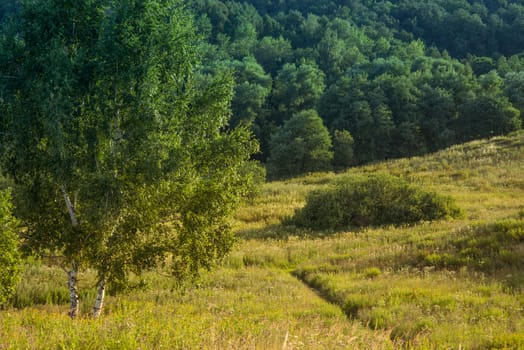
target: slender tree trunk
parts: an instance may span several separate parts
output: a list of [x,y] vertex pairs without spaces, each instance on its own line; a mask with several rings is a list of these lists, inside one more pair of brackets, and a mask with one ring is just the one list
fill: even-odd
[[[68,285],[70,296],[70,309],[68,314],[73,320],[77,317],[79,313],[79,301],[77,281],[78,273],[78,269],[76,261],[73,261],[71,269],[68,273]],[[61,189],[64,199],[70,218],[73,228],[75,228],[79,225],[75,210],[74,204],[71,200],[67,191],[65,185],[60,188]]]
[[70,217],[71,223],[73,227],[77,227],[79,225],[74,206],[64,185],[61,189],[64,197],[65,203]]
[[78,273],[76,265],[74,262],[71,269],[68,273],[68,284],[70,296],[70,309],[68,314],[73,320],[77,317],[79,313],[79,301],[77,283],[77,273]]
[[93,316],[96,320],[97,317],[98,319],[101,314],[103,307],[104,300],[105,294],[105,282],[103,278],[100,282],[98,287],[96,300],[93,309]]

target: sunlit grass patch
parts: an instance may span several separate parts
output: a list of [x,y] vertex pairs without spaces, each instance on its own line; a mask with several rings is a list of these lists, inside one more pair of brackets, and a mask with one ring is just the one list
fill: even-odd
[[[85,316],[73,322],[66,316],[68,298],[65,273],[57,267],[44,264],[29,266],[17,293],[21,309],[0,312],[0,348],[18,349],[81,348],[134,349],[142,348],[225,349],[284,349],[355,349],[524,349],[522,333],[524,326],[524,247],[519,226],[524,216],[524,189],[522,185],[524,170],[524,133],[517,134],[455,146],[428,156],[396,160],[349,169],[350,174],[372,174],[377,171],[387,172],[426,189],[451,196],[466,213],[462,218],[412,224],[337,231],[315,231],[281,223],[304,205],[308,192],[329,187],[341,174],[321,173],[265,184],[259,194],[237,212],[234,222],[238,238],[235,248],[218,267],[184,290],[176,289],[176,282],[160,273],[147,273],[139,289],[130,290],[127,294],[108,297],[105,313],[99,322]],[[81,277],[82,289],[94,294],[94,278],[88,270]],[[93,295],[82,295],[83,315],[89,313]]]
[[255,268],[230,269],[224,268],[203,276],[197,285],[183,292],[162,289],[161,277],[154,275],[149,276],[149,282],[160,282],[156,287],[149,290],[133,292],[124,298],[109,297],[104,317],[98,321],[82,318],[73,322],[54,308],[32,309],[0,313],[1,324],[0,342],[3,348],[28,348],[37,349],[60,348],[110,348],[127,349],[148,348],[221,349],[235,348],[244,349],[281,349],[286,341],[287,348],[343,349],[352,347],[364,348],[375,343],[375,348],[392,349],[387,332],[376,333],[348,320],[338,307],[323,300],[287,273],[279,270]]
[[510,294],[506,294],[501,283],[485,278],[478,279],[480,275],[468,274],[458,274],[446,272],[405,273],[386,274],[370,279],[364,274],[350,273],[302,272],[298,270],[297,275],[308,284],[319,291],[326,298],[341,307],[350,319],[357,320],[371,329],[391,330],[391,340],[403,343],[423,338],[432,346],[453,347],[460,343],[469,348],[484,348],[491,340],[493,335],[524,328],[521,303]]
[[441,268],[449,268],[456,269],[462,267],[467,267],[490,273],[501,271],[513,272],[520,275],[524,266],[524,218],[511,218],[485,224],[480,224],[470,227],[466,227],[457,232],[457,236],[444,245],[436,246],[426,255],[421,255],[426,265]]

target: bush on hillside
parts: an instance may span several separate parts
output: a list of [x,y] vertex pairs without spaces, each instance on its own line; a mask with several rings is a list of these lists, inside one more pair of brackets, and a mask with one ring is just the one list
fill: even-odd
[[339,229],[343,228],[384,225],[396,225],[413,223],[425,220],[434,220],[461,216],[461,211],[451,198],[428,192],[409,184],[403,180],[386,174],[377,174],[368,176],[347,176],[336,182],[327,190],[314,191],[308,195],[305,207],[296,212],[293,221],[298,226],[316,229]]

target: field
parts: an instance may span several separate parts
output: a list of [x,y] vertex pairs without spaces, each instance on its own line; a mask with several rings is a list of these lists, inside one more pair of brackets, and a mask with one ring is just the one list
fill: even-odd
[[[18,308],[0,311],[0,349],[279,349],[524,349],[524,132],[460,145],[425,157],[396,160],[349,169],[349,173],[363,174],[381,171],[401,177],[430,190],[453,197],[465,213],[463,218],[446,221],[428,222],[402,227],[377,227],[348,232],[305,231],[283,222],[304,204],[307,192],[326,186],[340,174],[324,173],[265,184],[260,195],[237,212],[234,223],[239,238],[234,250],[216,269],[203,274],[196,284],[183,290],[176,290],[174,282],[160,273],[151,272],[138,282],[142,286],[123,295],[109,296],[103,317],[99,321],[86,317],[73,321],[66,316],[68,296],[65,273],[51,264],[39,261],[29,261],[14,301]],[[93,275],[87,270],[82,276],[82,312],[87,315],[94,297]]]

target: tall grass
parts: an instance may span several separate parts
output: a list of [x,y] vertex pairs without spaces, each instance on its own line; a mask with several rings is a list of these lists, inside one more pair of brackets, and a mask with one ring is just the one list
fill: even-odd
[[65,316],[66,306],[50,305],[0,313],[0,348],[13,349],[25,348],[30,349],[140,349],[281,349],[286,344],[285,348],[329,349],[359,347],[375,344],[377,349],[391,349],[392,345],[387,336],[387,332],[374,332],[355,322],[349,322],[339,308],[323,300],[287,273],[279,270],[251,267],[238,269],[222,268],[204,276],[196,286],[184,292],[172,290],[172,283],[157,275],[146,276],[150,284],[149,290],[137,291],[122,298],[109,297],[105,315],[98,321],[82,318],[73,322]]
[[[247,240],[231,258],[249,265],[287,269],[326,299],[340,307],[350,319],[370,328],[389,332],[390,340],[399,348],[504,348],[515,349],[524,348],[524,294],[524,275],[522,267],[524,252],[522,219],[524,204],[524,132],[512,135],[456,146],[429,156],[398,160],[350,169],[351,174],[372,174],[378,172],[388,172],[432,191],[452,196],[467,215],[459,219],[398,227],[386,227],[334,233],[327,231],[317,233],[292,227],[266,226],[243,235],[248,238],[271,238],[263,241]],[[302,178],[292,180],[293,192],[287,192],[288,198],[283,204],[286,212],[273,218],[285,221],[290,212],[304,205],[305,193],[319,189],[317,183],[326,184],[337,177],[330,174],[325,176],[326,181],[309,184]],[[286,188],[281,182],[267,186],[283,186],[282,191]],[[263,211],[264,204],[256,209]]]
[[[312,231],[282,223],[304,205],[308,192],[325,188],[341,175],[332,173],[314,174],[264,185],[259,196],[238,211],[234,221],[239,240],[234,250],[215,271],[204,274],[197,284],[185,290],[176,290],[174,282],[155,272],[145,275],[146,288],[120,296],[109,296],[104,316],[98,322],[84,317],[73,322],[66,316],[67,300],[65,277],[59,268],[34,262],[29,264],[17,293],[17,308],[0,311],[0,349],[163,349],[519,349],[524,349],[524,275],[522,263],[524,255],[521,226],[524,215],[524,133],[459,145],[432,155],[391,161],[350,169],[349,173],[364,175],[377,172],[387,172],[431,191],[451,196],[465,212],[465,216],[457,219],[345,231]],[[88,270],[81,278],[85,292],[82,306],[87,313],[95,283]]]

